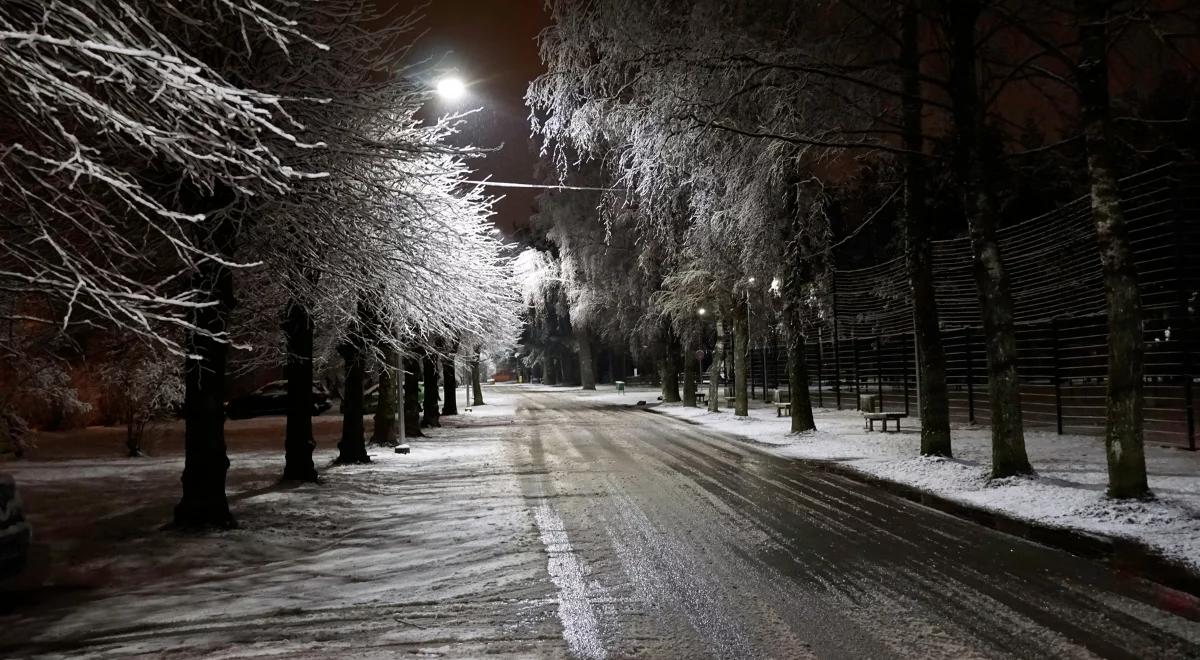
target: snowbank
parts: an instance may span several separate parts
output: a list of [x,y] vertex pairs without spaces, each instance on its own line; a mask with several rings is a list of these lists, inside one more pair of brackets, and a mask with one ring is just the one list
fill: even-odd
[[[818,431],[797,435],[789,434],[789,419],[776,417],[775,407],[756,403],[748,418],[735,417],[728,408],[716,413],[675,404],[660,404],[654,410],[758,443],[764,451],[788,458],[835,462],[865,474],[915,487],[960,503],[1038,523],[1138,541],[1200,573],[1200,454],[1165,446],[1146,446],[1149,481],[1157,499],[1150,502],[1121,502],[1106,497],[1107,470],[1101,439],[1035,430],[1026,431],[1027,452],[1038,473],[1036,477],[989,480],[990,430],[986,427],[957,427],[953,429],[954,459],[919,457],[919,419],[904,419],[901,433],[864,432],[861,415],[855,411],[820,409],[814,413]],[[639,388],[620,395],[605,387],[576,395],[597,402],[633,405],[638,399],[656,403],[658,391]]]

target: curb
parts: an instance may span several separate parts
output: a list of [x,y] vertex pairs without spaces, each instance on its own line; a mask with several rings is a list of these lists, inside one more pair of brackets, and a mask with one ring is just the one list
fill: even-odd
[[[836,461],[793,458],[786,459],[877,488],[907,500],[988,528],[1089,559],[1101,561],[1120,573],[1135,575],[1161,586],[1186,594],[1193,599],[1200,599],[1200,575],[1183,565],[1164,557],[1154,549],[1140,542],[1125,538],[1082,531],[1022,519],[1006,514],[962,503],[925,490],[865,473]],[[678,417],[644,406],[634,406],[639,409],[703,428],[703,424],[689,419]],[[1200,601],[1178,613],[1192,620],[1200,620]],[[779,446],[757,441],[741,435],[726,433],[746,444],[768,447]]]
[[[1200,598],[1200,576],[1183,565],[1164,557],[1154,549],[1140,542],[1125,538],[1071,529],[1022,519],[1006,514],[969,505],[915,487],[874,476],[835,462],[806,459],[792,459],[822,471],[834,474],[875,487],[902,498],[1006,534],[1065,551],[1074,555],[1103,562],[1121,573],[1133,574],[1163,586]],[[1199,610],[1188,618],[1200,618]]]

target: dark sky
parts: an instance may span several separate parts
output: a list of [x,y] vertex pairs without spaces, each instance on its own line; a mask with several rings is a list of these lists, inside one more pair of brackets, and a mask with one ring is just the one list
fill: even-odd
[[[540,183],[533,178],[537,154],[536,144],[530,137],[528,114],[523,99],[527,84],[542,71],[535,37],[549,21],[543,10],[543,0],[430,0],[422,23],[425,33],[418,41],[413,54],[416,59],[429,59],[436,68],[456,69],[469,86],[469,96],[453,107],[440,102],[433,109],[437,115],[456,110],[481,109],[468,118],[463,137],[465,142],[486,147],[504,146],[499,151],[476,163],[480,176],[490,176],[493,180],[526,183]],[[527,222],[536,191],[494,188],[492,192],[506,197],[497,204],[496,223],[507,233]]]

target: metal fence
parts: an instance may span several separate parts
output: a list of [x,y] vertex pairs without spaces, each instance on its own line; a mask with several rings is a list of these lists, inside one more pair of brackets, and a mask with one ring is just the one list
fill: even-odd
[[[1096,434],[1103,432],[1107,360],[1105,296],[1095,234],[1086,197],[1048,214],[1001,229],[1000,240],[1013,295],[1022,404],[1026,426],[1067,433]],[[1200,169],[1177,165],[1156,168],[1122,180],[1123,204],[1135,253],[1144,312],[1146,351],[1146,441],[1195,448],[1194,359],[1198,349],[1194,328],[1200,282]],[[874,394],[884,409],[917,413],[918,378],[911,301],[902,257],[864,269],[836,271],[821,314],[813,316],[806,350],[812,395],[817,406],[855,408],[860,395]],[[953,422],[989,423],[985,348],[970,245],[966,237],[934,243],[936,295],[945,353]],[[786,383],[786,353],[774,342],[752,348],[750,358],[751,380],[757,390]]]

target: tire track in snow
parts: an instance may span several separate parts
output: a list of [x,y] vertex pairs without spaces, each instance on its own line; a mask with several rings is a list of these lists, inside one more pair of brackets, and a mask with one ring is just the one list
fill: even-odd
[[[600,618],[588,594],[587,569],[572,545],[564,522],[547,500],[545,476],[529,480],[530,491],[526,493],[527,501],[541,501],[531,509],[541,542],[547,554],[547,571],[558,592],[558,614],[569,651],[576,657],[591,659],[608,658],[608,652],[603,637]],[[534,411],[544,411],[546,406],[533,401],[527,395],[517,409],[517,417],[526,421],[530,442],[527,456],[529,464],[545,467],[545,457],[539,425],[534,419]],[[609,600],[602,587],[595,585],[600,591],[600,600]]]
[[587,593],[586,573],[583,564],[572,547],[562,520],[549,504],[543,503],[534,510],[534,517],[541,541],[548,555],[548,571],[559,592],[558,612],[563,628],[563,635],[570,651],[577,657],[590,659],[608,657],[601,636],[597,614]]

